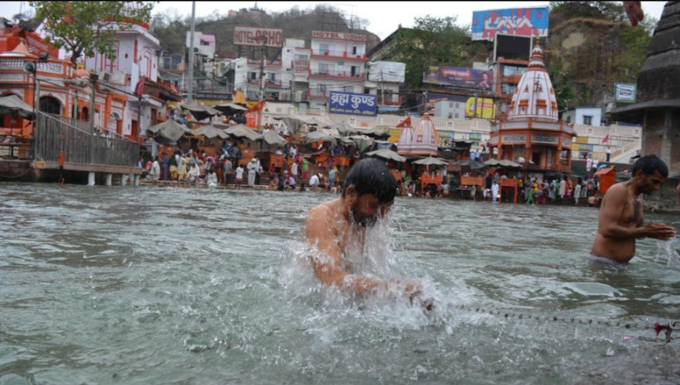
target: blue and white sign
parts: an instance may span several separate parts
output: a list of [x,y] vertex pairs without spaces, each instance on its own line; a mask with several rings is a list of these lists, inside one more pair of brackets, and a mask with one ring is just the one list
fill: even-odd
[[534,37],[548,37],[549,11],[548,7],[537,7],[535,8],[521,8],[481,11],[473,12],[472,33],[472,40],[483,40],[494,41],[497,33],[517,36]]
[[330,100],[329,113],[334,113],[355,115],[368,116],[377,116],[377,96],[375,95],[360,94],[330,91]]

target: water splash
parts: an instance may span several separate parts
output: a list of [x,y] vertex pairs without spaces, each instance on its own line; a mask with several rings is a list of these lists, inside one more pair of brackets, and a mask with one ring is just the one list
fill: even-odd
[[658,242],[659,252],[657,255],[656,261],[658,262],[659,258],[666,258],[668,262],[667,265],[669,267],[680,267],[680,256],[677,251],[675,247],[675,240],[669,240],[665,241],[659,240]]

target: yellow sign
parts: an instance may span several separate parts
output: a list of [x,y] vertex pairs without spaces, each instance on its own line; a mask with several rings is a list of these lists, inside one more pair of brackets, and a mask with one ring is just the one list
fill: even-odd
[[34,161],[33,163],[33,167],[36,169],[45,169],[46,167],[46,163],[43,161]]
[[577,136],[575,143],[580,144],[589,144],[588,139],[589,141],[589,138],[584,136],[579,136],[578,138]]
[[389,129],[388,132],[390,135],[388,141],[392,143],[398,143],[400,139],[402,133],[402,129]]
[[[495,119],[495,105],[492,99],[486,98],[480,98],[470,97],[466,103],[466,117],[476,118],[491,119]],[[475,100],[477,101],[475,104]]]

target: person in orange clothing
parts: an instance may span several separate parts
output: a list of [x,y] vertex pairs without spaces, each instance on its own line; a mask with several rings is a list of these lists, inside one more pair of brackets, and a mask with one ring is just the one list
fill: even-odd
[[58,183],[60,184],[65,184],[64,171],[65,155],[63,151],[60,151],[59,156],[59,174]]

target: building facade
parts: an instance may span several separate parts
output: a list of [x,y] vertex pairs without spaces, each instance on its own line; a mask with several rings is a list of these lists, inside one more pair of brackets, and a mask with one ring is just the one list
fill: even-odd
[[573,124],[591,126],[601,126],[602,120],[602,109],[598,107],[576,107],[568,110],[562,113],[562,118],[566,123]]

